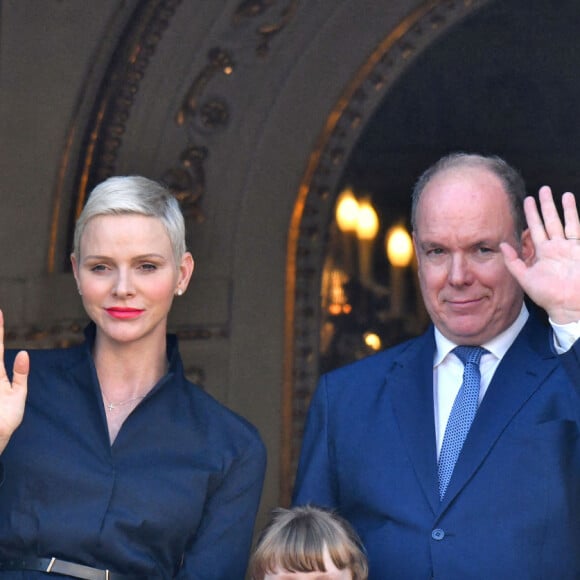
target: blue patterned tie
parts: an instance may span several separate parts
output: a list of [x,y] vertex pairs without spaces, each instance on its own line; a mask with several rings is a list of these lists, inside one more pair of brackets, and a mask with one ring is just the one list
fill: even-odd
[[439,488],[440,499],[443,499],[457,460],[466,437],[477,411],[481,378],[479,366],[481,356],[487,351],[481,346],[458,346],[453,351],[464,364],[463,381],[455,400],[447,423],[438,464]]

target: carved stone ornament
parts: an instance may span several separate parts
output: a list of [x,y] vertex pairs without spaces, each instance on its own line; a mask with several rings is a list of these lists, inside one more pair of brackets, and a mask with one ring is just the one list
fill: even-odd
[[[128,29],[115,52],[98,97],[95,114],[87,132],[87,142],[77,187],[78,196],[74,211],[78,214],[90,190],[99,182],[114,174],[118,155],[132,106],[149,63],[178,7],[183,0],[146,0],[139,4]],[[205,165],[209,152],[201,137],[227,127],[230,119],[230,108],[224,96],[208,96],[208,89],[217,75],[232,75],[235,70],[235,56],[228,50],[218,46],[209,51],[206,63],[195,77],[175,115],[176,124],[187,130],[189,144],[176,165],[167,169],[162,177],[173,190],[182,204],[185,216],[198,222],[203,220],[201,201],[206,190]],[[271,0],[246,0],[237,6],[231,20],[236,35],[257,37],[256,55],[267,56],[272,39],[284,29],[295,14],[299,4],[298,0],[286,2],[278,15],[273,20],[268,13],[278,3]],[[248,30],[237,25],[252,18],[259,21],[256,31]],[[248,46],[247,40],[243,37],[237,46]]]

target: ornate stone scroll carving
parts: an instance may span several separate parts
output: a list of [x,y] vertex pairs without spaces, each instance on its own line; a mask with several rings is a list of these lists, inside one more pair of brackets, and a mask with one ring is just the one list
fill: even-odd
[[183,126],[187,119],[196,120],[199,129],[212,129],[226,123],[229,117],[228,107],[224,102],[219,100],[202,103],[201,98],[210,81],[218,74],[231,75],[234,71],[234,61],[230,52],[218,47],[209,51],[207,63],[194,80],[188,91],[176,116],[176,122],[179,126]]
[[[206,64],[195,78],[187,92],[176,115],[176,124],[181,127],[186,126],[189,130],[189,148],[181,154],[181,166],[172,168],[165,173],[164,178],[172,188],[177,181],[182,184],[187,183],[187,187],[177,189],[178,197],[187,199],[186,207],[192,216],[199,221],[204,218],[198,204],[205,192],[205,174],[204,163],[209,154],[208,148],[200,142],[199,136],[217,131],[227,126],[230,119],[230,108],[225,97],[214,96],[203,100],[212,81],[220,74],[229,75],[234,74],[236,67],[236,60],[232,51],[219,47],[215,47],[209,51]],[[256,54],[264,58],[268,53],[271,39],[282,31],[296,12],[299,0],[293,0],[282,10],[278,21],[259,24],[256,32],[259,38]],[[239,4],[232,17],[232,24],[236,27],[244,20],[261,17],[276,3],[272,0],[246,0]],[[186,174],[190,175],[189,183]]]
[[182,0],[151,0],[141,3],[135,14],[130,27],[114,54],[102,84],[92,125],[89,131],[79,186],[79,201],[76,208],[82,207],[86,194],[94,184],[105,179],[114,173],[118,152],[134,100],[149,63],[172,17]]
[[[77,213],[83,205],[85,197],[92,186],[113,174],[132,106],[149,63],[181,0],[147,0],[140,5],[125,36],[116,51],[102,85],[92,126],[88,132],[88,141],[78,186]],[[188,145],[175,165],[167,169],[161,177],[174,192],[181,202],[186,216],[196,221],[202,221],[203,215],[200,204],[206,188],[205,164],[210,152],[200,137],[226,127],[230,119],[230,108],[226,98],[219,96],[206,97],[208,88],[215,77],[220,74],[231,75],[235,70],[235,57],[231,51],[217,45],[209,51],[206,64],[195,77],[175,116],[176,124],[188,131]],[[294,15],[299,4],[298,0],[287,2],[276,19],[261,23],[263,15],[277,3],[271,0],[246,0],[239,4],[232,17],[232,25],[235,31],[239,22],[253,18],[261,20],[255,32],[258,38],[256,53],[262,57],[267,56],[272,39],[283,31]],[[248,31],[240,28],[236,35],[247,35]],[[241,46],[248,44],[242,39]]]
[[[299,0],[290,0],[283,8],[280,12],[277,20],[264,23],[259,25],[256,31],[258,38],[258,44],[256,48],[256,52],[259,56],[264,57],[269,53],[271,39],[285,28],[295,15],[299,4]],[[234,14],[233,20],[235,24],[239,24],[245,19],[259,16],[266,12],[271,7],[276,4],[273,0],[246,0],[239,5]]]

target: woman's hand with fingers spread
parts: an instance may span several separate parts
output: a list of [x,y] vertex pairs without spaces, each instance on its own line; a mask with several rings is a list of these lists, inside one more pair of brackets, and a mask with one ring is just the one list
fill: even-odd
[[22,421],[27,393],[27,383],[29,371],[29,357],[26,351],[19,352],[15,358],[12,381],[8,378],[4,362],[4,320],[2,311],[0,311],[0,453],[4,450],[10,438]]

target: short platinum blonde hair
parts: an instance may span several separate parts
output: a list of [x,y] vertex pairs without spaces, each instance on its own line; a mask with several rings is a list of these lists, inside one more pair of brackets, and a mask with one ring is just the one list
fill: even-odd
[[351,573],[353,580],[368,580],[368,565],[366,555],[360,539],[349,523],[334,512],[313,506],[302,506],[289,509],[276,508],[269,523],[262,532],[252,556],[249,569],[251,580],[264,580],[266,574],[273,574],[279,569],[289,572],[305,572],[326,571],[323,558],[326,547],[333,563],[340,570],[348,569]]
[[97,216],[112,215],[127,215],[134,214],[158,218],[161,221],[169,237],[177,268],[186,250],[184,219],[177,200],[171,193],[168,188],[157,182],[141,176],[132,175],[110,177],[96,186],[92,191],[75,225],[73,251],[76,261],[80,262],[80,245],[84,231],[88,222]]

